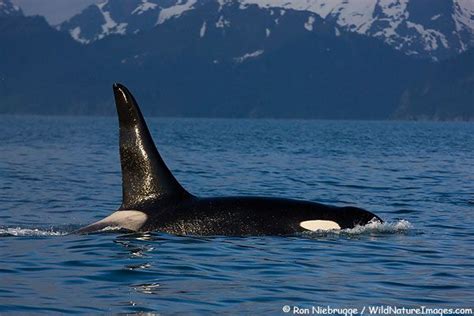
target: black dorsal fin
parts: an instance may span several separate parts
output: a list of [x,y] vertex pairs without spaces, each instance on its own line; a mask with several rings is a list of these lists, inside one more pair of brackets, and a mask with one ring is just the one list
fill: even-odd
[[135,99],[125,86],[115,83],[113,87],[120,128],[120,154],[122,173],[122,184],[123,194],[122,209],[132,208],[148,201],[167,199],[180,199],[191,196],[179,183],[165,164],[156,148],[139,107]]

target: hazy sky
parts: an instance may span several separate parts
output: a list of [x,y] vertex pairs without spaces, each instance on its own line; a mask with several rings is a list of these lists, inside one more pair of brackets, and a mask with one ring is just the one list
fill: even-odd
[[101,2],[101,0],[12,0],[12,2],[20,6],[26,15],[42,15],[46,17],[50,24],[57,24],[80,12],[83,9],[89,5],[95,2]]

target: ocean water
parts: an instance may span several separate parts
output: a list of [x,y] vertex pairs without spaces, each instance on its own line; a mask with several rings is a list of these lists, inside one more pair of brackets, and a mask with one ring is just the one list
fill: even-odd
[[159,233],[135,234],[113,231],[90,235],[69,234],[80,226],[105,217],[120,205],[121,187],[116,118],[38,117],[0,116],[0,313],[74,313],[251,314],[294,314],[297,308],[321,307],[362,309],[371,306],[450,308],[474,308],[474,124],[460,123],[270,120],[148,119],[149,126],[163,157],[180,182],[191,192],[199,196],[258,195],[303,199],[338,205],[356,205],[375,212],[387,223],[347,231],[308,234],[288,237],[212,237],[176,236]]

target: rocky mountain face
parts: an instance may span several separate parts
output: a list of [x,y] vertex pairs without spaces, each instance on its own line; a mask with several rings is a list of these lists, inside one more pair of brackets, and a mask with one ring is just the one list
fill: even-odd
[[9,0],[0,0],[0,17],[13,16],[19,16],[23,15],[22,11],[21,10],[18,6],[13,5]]
[[441,62],[442,63],[432,64],[421,80],[404,91],[400,99],[399,107],[394,113],[394,118],[398,119],[421,120],[455,120],[459,121],[474,120],[474,48],[452,59]]
[[[69,20],[58,26],[59,29],[70,33],[75,40],[87,44],[113,34],[127,35],[149,30],[159,26],[171,19],[179,19],[189,11],[196,10],[210,2],[216,2],[218,11],[227,6],[235,6],[244,11],[250,6],[256,6],[260,9],[275,14],[272,24],[264,26],[270,30],[278,24],[281,15],[288,11],[300,11],[314,14],[326,21],[334,22],[340,29],[375,38],[408,55],[436,60],[440,60],[454,56],[466,50],[474,44],[474,1],[470,0],[358,0],[354,1],[340,0],[125,0],[108,0],[97,5],[93,5]],[[239,14],[233,11],[222,17],[222,23],[226,22],[228,28],[238,28],[239,26],[234,20],[233,14]],[[294,21],[302,28],[306,27],[308,21]],[[266,30],[255,30],[260,32]]]

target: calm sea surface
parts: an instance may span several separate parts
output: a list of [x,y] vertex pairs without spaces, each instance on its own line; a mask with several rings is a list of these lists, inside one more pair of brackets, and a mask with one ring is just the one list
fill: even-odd
[[286,237],[184,237],[158,233],[136,234],[113,232],[82,236],[68,234],[82,225],[103,218],[119,206],[121,198],[121,178],[118,151],[116,118],[20,117],[0,116],[0,313],[130,313],[151,312],[164,313],[284,314],[282,306],[299,307],[325,306],[360,309],[370,305],[392,305],[402,307],[466,308],[474,305],[474,124],[458,123],[345,122],[341,121],[168,119],[148,119],[149,126],[163,157],[180,182],[191,192],[199,196],[256,195],[296,198],[338,205],[356,205],[375,212],[386,220],[386,224],[343,232]]

